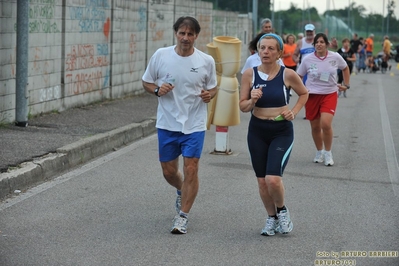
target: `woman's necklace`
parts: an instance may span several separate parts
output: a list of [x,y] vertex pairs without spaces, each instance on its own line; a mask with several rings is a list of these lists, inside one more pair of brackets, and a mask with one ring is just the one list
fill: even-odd
[[267,75],[267,80],[272,80],[277,74],[279,70],[280,66],[276,63],[276,66],[272,68],[269,72],[268,74],[264,69],[264,66],[262,65],[258,67],[258,71],[262,72]]

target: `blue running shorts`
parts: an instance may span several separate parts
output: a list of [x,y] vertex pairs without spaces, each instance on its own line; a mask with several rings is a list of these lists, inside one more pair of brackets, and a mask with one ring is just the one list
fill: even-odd
[[157,129],[158,133],[158,138],[159,160],[162,162],[166,162],[171,161],[177,158],[178,156],[183,155],[183,157],[194,158],[200,158],[202,152],[204,141],[205,135],[205,131],[196,132],[189,134],[185,134],[181,132],[177,132],[161,129]]

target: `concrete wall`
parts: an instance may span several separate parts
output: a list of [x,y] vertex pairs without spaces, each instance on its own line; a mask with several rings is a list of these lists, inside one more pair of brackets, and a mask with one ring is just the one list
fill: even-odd
[[[213,10],[213,4],[208,2],[179,0],[62,0],[30,0],[29,21],[29,36],[28,95],[29,115],[33,115],[55,111],[60,111],[106,99],[114,99],[130,95],[135,95],[144,93],[141,83],[141,78],[150,57],[158,48],[175,44],[172,26],[177,17],[189,15],[197,18],[201,26],[201,32],[196,43],[197,48],[206,52],[206,44],[212,41],[214,36],[225,35],[237,37],[242,41],[242,65],[249,54],[247,47],[251,38],[252,26],[251,17],[233,12]],[[16,37],[17,1],[0,0],[0,124],[14,122],[15,116]]]

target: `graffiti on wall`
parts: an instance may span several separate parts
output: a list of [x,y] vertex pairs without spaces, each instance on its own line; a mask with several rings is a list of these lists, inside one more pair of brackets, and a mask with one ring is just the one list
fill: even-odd
[[146,24],[147,16],[146,12],[147,10],[144,6],[140,6],[140,7],[138,11],[139,16],[139,20],[137,24],[138,30],[138,31],[142,31],[146,29]]
[[[65,67],[66,75],[66,81],[65,81],[68,94],[78,94],[101,89],[107,86],[109,81],[109,50],[108,43],[100,43],[95,45],[89,44],[85,44],[73,45],[68,53],[67,53],[65,62],[66,68]],[[101,70],[106,67],[105,73]]]
[[104,34],[108,39],[108,35],[110,28],[110,21],[109,16],[107,19],[106,13],[110,8],[108,0],[86,0],[85,6],[73,6],[69,7],[70,19],[78,21],[78,25],[81,33],[84,32],[104,32]]
[[95,33],[103,34],[104,38],[104,42],[92,44],[80,44],[72,45],[66,53],[65,62],[65,86],[67,95],[74,95],[97,90],[102,94],[101,90],[109,85],[109,76],[110,72],[109,63],[109,36],[111,29],[111,21],[107,14],[110,9],[109,0],[86,0],[84,6],[73,6],[69,7],[69,11],[70,19],[77,22],[78,29],[80,34]]
[[[54,19],[55,17],[55,0],[30,0],[29,11],[29,33],[36,33],[40,32],[49,33],[56,33],[60,32],[60,31],[56,22]],[[14,29],[16,32],[16,23]]]
[[61,92],[61,88],[59,85],[54,87],[44,88],[39,90],[39,101],[41,102],[48,101],[56,99],[60,99],[62,97]]
[[152,31],[152,40],[154,41],[163,40],[164,32],[164,30],[162,29],[157,29],[157,23],[152,21],[151,23],[150,21],[150,28]]
[[66,91],[68,95],[85,93],[96,90],[100,90],[104,84],[102,83],[103,79],[103,74],[101,70],[90,70],[87,72],[81,72],[74,74],[70,73],[66,74],[66,79],[65,83]]
[[108,44],[101,43],[96,45],[89,44],[85,44],[73,45],[70,52],[66,56],[65,65],[66,63],[66,71],[71,71],[90,68],[100,67],[109,65],[108,58],[109,53]]

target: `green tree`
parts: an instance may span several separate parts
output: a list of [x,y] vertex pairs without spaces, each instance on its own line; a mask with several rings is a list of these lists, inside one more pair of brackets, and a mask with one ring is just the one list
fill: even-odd
[[[395,8],[395,1],[389,0],[386,7],[388,11],[385,18],[380,14],[367,14],[367,10],[362,4],[358,5],[353,0],[346,8],[333,10],[329,10],[320,15],[325,17],[327,15],[337,17],[346,23],[352,31],[357,33],[361,36],[366,37],[370,33],[381,35],[388,34],[393,42],[399,42],[399,38],[397,30],[399,27],[399,21],[395,16],[394,12]],[[294,1],[292,1],[289,9],[279,11],[274,13],[274,28],[279,32],[284,33],[303,32],[303,25],[310,22],[317,25],[321,20],[318,11],[313,7],[305,9],[298,8]],[[215,8],[222,10],[228,10],[243,13],[252,12],[252,8],[253,0],[203,0],[213,3]],[[272,18],[271,0],[258,1],[258,23],[263,18]]]

